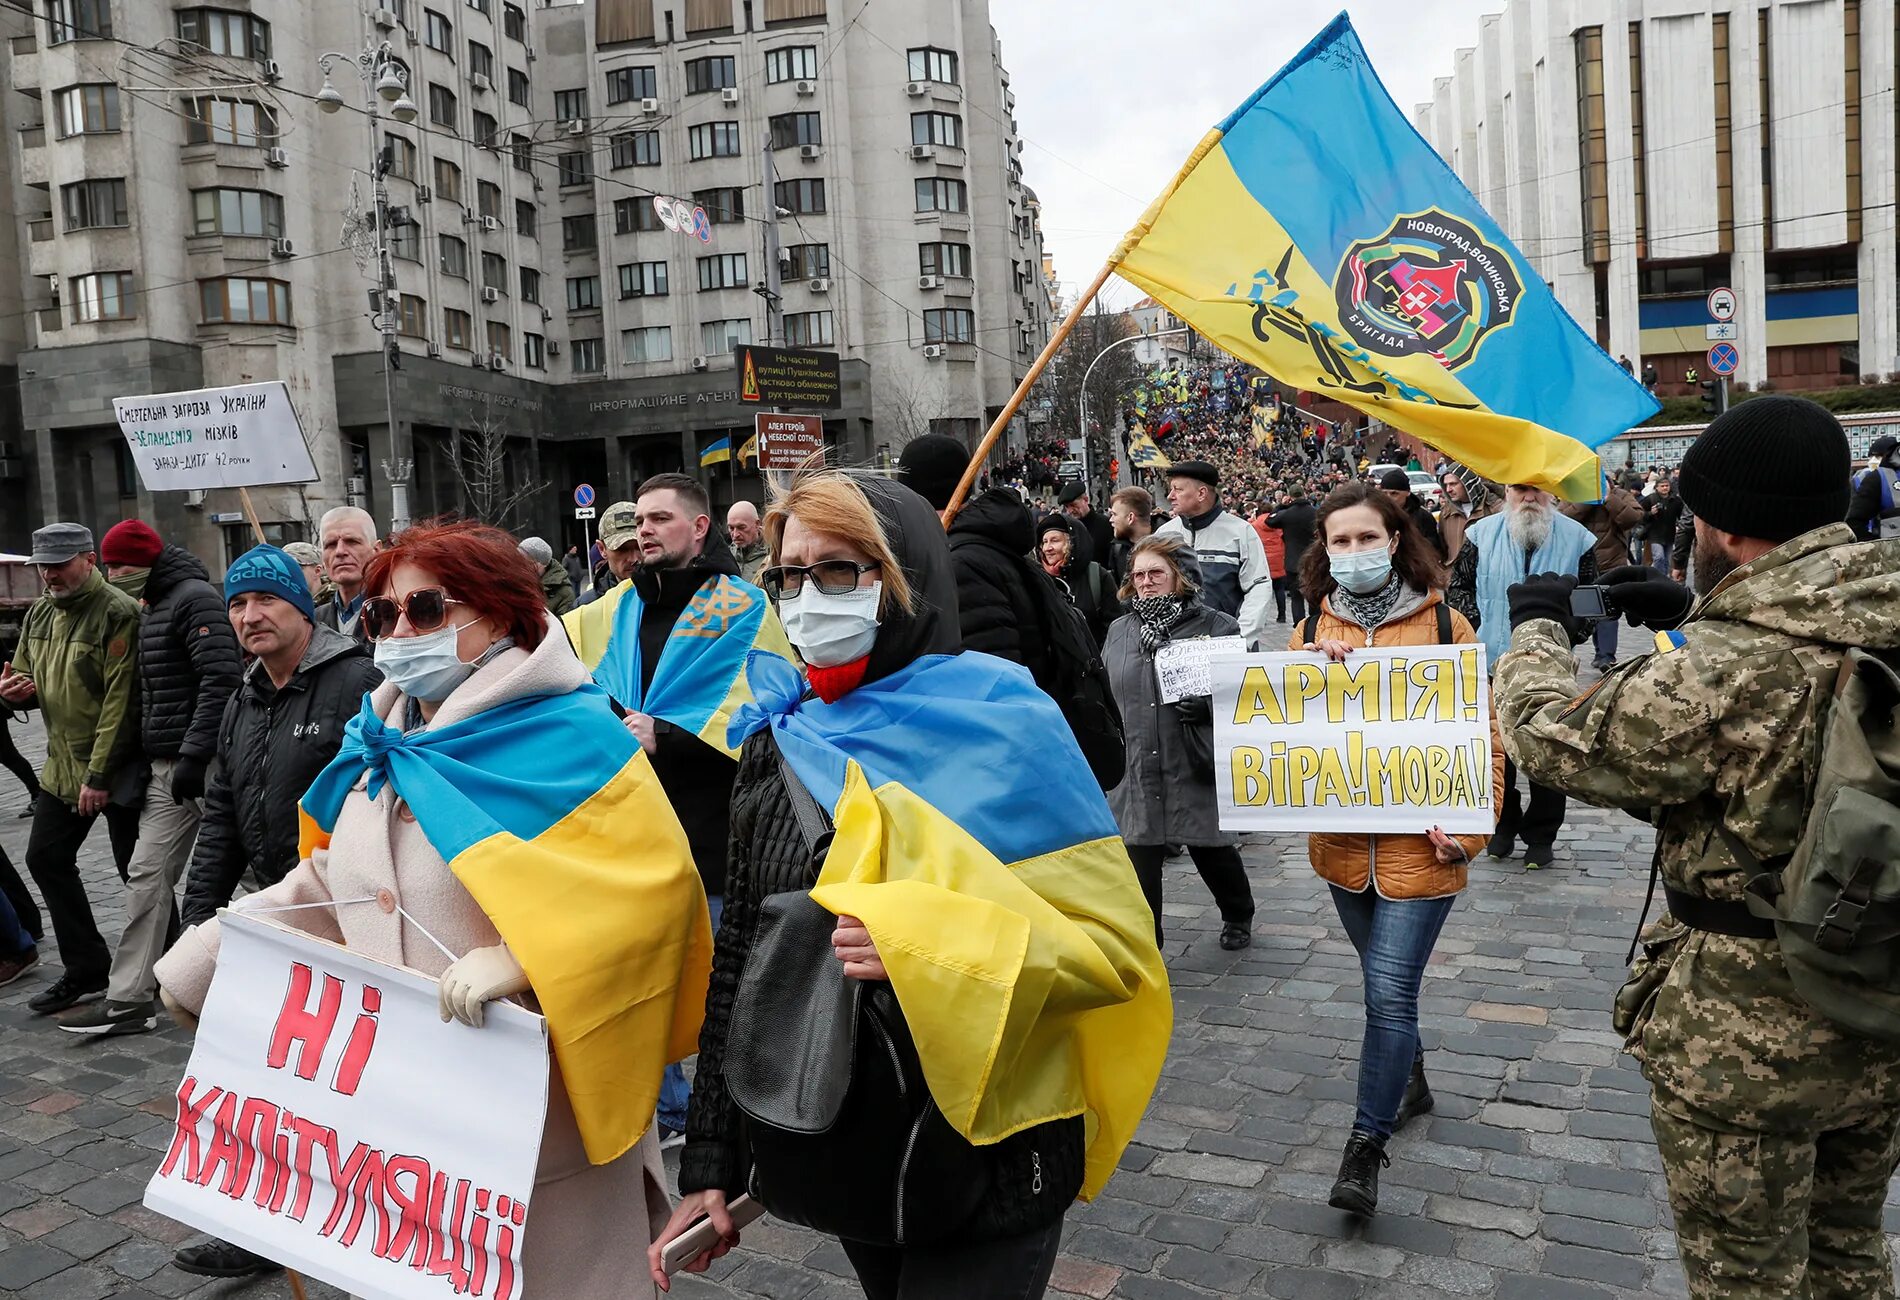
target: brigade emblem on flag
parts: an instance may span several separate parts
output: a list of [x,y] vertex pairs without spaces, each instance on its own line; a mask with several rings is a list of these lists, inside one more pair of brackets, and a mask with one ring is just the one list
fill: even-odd
[[1381,237],[1356,243],[1346,253],[1334,285],[1342,324],[1355,340],[1372,352],[1395,357],[1425,352],[1453,371],[1472,359],[1487,333],[1509,325],[1523,289],[1511,257],[1486,241],[1471,224],[1435,209],[1400,217]]

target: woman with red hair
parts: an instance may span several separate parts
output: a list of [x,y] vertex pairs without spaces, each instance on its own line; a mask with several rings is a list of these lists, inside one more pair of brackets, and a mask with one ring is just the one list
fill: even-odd
[[[304,859],[282,882],[239,904],[371,956],[440,979],[440,1014],[480,1029],[487,1001],[518,996],[546,1018],[553,1059],[532,1218],[520,1259],[529,1295],[609,1298],[650,1291],[640,1263],[670,1209],[652,1118],[663,1066],[693,1051],[706,995],[711,940],[705,899],[681,829],[644,755],[562,635],[552,635],[537,573],[507,534],[475,522],[426,523],[399,534],[368,566],[361,620],[385,679],[346,728],[341,750],[301,800],[309,834]],[[216,960],[218,920],[188,930],[158,969],[167,1005],[190,1015],[202,1008]]]

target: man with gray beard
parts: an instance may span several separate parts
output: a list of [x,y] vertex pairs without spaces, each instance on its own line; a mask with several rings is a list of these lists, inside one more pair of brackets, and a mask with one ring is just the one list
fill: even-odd
[[[1465,538],[1477,551],[1477,601],[1481,616],[1479,631],[1491,668],[1509,648],[1511,636],[1509,589],[1535,575],[1555,574],[1574,578],[1579,586],[1596,581],[1595,537],[1589,529],[1557,511],[1552,493],[1528,485],[1516,484],[1505,488],[1503,511],[1470,524]],[[1515,766],[1507,756],[1504,801],[1488,851],[1497,860],[1511,857],[1520,838],[1524,845],[1526,870],[1535,870],[1551,863],[1555,839],[1564,819],[1566,800],[1561,791],[1530,781],[1528,807],[1521,801]]]

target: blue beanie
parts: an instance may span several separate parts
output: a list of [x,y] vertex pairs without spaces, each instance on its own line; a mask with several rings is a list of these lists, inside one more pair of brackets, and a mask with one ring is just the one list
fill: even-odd
[[260,544],[241,556],[226,570],[224,594],[227,603],[240,594],[248,592],[264,592],[289,602],[314,624],[315,609],[302,568],[286,551],[268,544]]

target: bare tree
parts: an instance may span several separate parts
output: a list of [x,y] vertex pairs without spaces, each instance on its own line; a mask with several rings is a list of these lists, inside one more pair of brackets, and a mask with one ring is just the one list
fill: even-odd
[[926,371],[920,374],[916,367],[898,365],[884,369],[879,376],[874,389],[877,429],[894,449],[899,449],[913,439],[931,432],[932,420],[949,415],[945,386],[938,371]]
[[452,458],[452,466],[467,516],[510,531],[526,523],[527,508],[550,484],[532,479],[531,458],[505,419],[497,416],[491,403],[485,402],[462,430],[459,440],[459,455]]
[[[1108,310],[1098,301],[1080,320],[1040,382],[1043,396],[1050,401],[1047,437],[1067,439],[1088,436],[1095,465],[1105,469],[1111,440],[1107,435],[1119,419],[1123,405],[1144,374],[1132,347],[1115,350],[1089,373],[1090,367],[1108,347],[1137,333],[1132,316]],[[1088,431],[1082,429],[1083,379],[1088,379],[1087,395]]]

